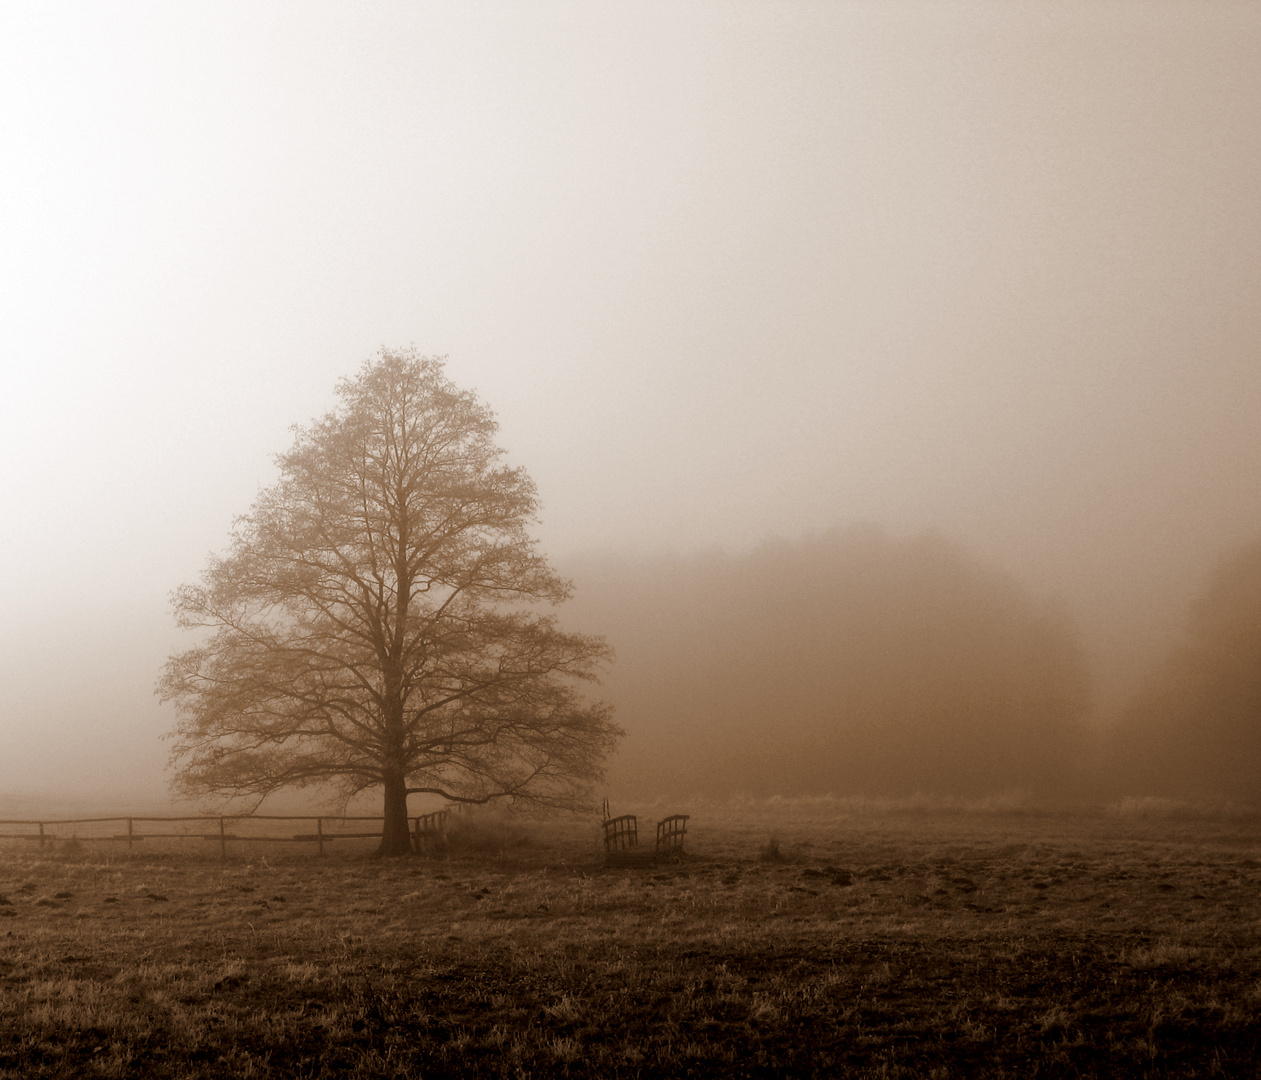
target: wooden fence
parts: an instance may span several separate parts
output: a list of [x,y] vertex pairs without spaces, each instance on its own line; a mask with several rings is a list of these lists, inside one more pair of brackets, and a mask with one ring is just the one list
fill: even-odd
[[[218,842],[220,854],[226,858],[228,842],[315,843],[319,855],[325,854],[325,845],[337,840],[360,839],[381,839],[383,820],[382,816],[288,815],[250,815],[136,816],[123,816],[65,819],[0,819],[0,840],[22,840],[36,842],[41,846],[59,840],[125,842],[129,849],[146,840],[161,839],[195,839]],[[434,839],[445,833],[451,810],[442,810],[410,818],[413,843],[418,851],[432,850]],[[256,822],[314,822],[314,831],[278,833],[259,831]],[[362,822],[379,823],[374,830],[365,831]]]

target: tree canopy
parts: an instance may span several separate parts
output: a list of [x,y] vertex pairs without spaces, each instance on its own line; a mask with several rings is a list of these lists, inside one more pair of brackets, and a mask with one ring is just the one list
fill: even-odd
[[523,469],[505,464],[492,412],[473,395],[446,380],[441,359],[385,350],[337,388],[339,408],[297,432],[292,448],[277,458],[281,476],[235,524],[229,552],[212,558],[199,584],[183,586],[172,597],[178,623],[208,632],[201,644],[170,657],[158,693],[179,709],[173,754],[178,786],[187,793],[263,797],[287,787],[332,786],[347,795],[378,787],[384,791],[383,853],[407,851],[407,796],[421,793],[475,804],[501,798],[554,807],[582,806],[619,734],[608,707],[583,695],[611,655],[601,637],[563,632],[547,609],[567,599],[571,586],[554,572],[527,531],[538,511],[537,489]]
[[899,796],[925,793],[977,799],[1020,791],[1046,801],[1077,797],[1084,754],[1084,722],[1090,693],[1087,657],[1072,623],[1054,606],[1031,599],[1014,582],[966,555],[958,546],[932,533],[899,539],[874,526],[859,526],[798,539],[769,541],[747,554],[702,553],[628,560],[608,557],[573,566],[580,590],[570,614],[576,625],[599,625],[618,649],[619,662],[603,688],[631,732],[620,754],[614,780],[678,792]]
[[1219,562],[1202,593],[1190,606],[1186,638],[1149,677],[1112,732],[1109,771],[1126,794],[1171,796],[1248,803],[1261,801],[1257,786],[1261,771],[1261,540],[1235,550]]

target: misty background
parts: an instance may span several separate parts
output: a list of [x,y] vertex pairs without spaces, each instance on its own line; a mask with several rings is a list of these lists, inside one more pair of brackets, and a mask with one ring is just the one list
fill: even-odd
[[[1261,214],[1261,12],[1251,3],[447,4],[17,4],[0,10],[0,794],[102,800],[163,797],[170,712],[151,693],[165,656],[182,646],[166,598],[225,544],[299,424],[331,408],[334,384],[384,344],[449,355],[448,375],[497,410],[501,445],[534,476],[545,502],[539,541],[579,588],[562,622],[607,635],[620,655],[605,688],[628,735],[609,775],[611,792],[940,792],[968,796],[1018,789],[1058,797],[1129,793],[1246,798],[1255,747],[1261,609],[1246,546],[1261,535]],[[1219,752],[1178,776],[1199,717],[1212,725]]]

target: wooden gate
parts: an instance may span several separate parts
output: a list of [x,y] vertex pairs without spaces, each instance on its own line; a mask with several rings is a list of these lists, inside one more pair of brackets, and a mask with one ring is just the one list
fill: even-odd
[[677,858],[682,855],[689,814],[671,815],[657,823],[655,845],[651,848],[639,846],[637,817],[633,815],[610,816],[607,798],[604,802],[603,822],[605,866],[645,866],[660,858]]

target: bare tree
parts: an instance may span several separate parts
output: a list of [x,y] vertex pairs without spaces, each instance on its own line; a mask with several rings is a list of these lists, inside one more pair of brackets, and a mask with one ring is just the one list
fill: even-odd
[[601,638],[563,632],[543,609],[566,599],[570,585],[554,573],[526,531],[537,511],[536,487],[523,470],[504,465],[491,410],[446,380],[440,359],[386,350],[338,387],[339,407],[307,428],[297,428],[294,447],[277,459],[282,476],[235,525],[229,553],[211,559],[200,584],[181,587],[172,598],[179,624],[212,632],[203,644],[171,657],[157,691],[180,711],[172,759],[183,792],[260,799],[285,787],[336,785],[346,796],[380,786],[384,793],[383,855],[409,852],[407,796],[424,792],[457,802],[484,803],[496,798],[571,809],[583,804],[619,734],[607,706],[584,699],[580,684],[593,681],[611,654]]

